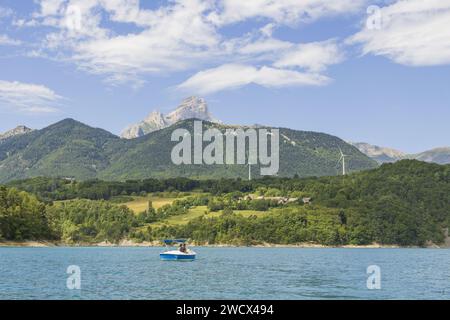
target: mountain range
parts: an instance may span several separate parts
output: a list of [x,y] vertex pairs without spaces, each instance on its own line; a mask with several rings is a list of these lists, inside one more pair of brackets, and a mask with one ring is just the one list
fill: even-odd
[[389,148],[377,146],[362,142],[357,143],[349,142],[353,145],[359,149],[363,153],[375,160],[380,164],[394,162],[405,159],[414,159],[427,162],[432,162],[440,164],[450,164],[450,147],[445,147],[437,148],[415,154],[408,154],[404,152],[397,150]]
[[[107,180],[116,180],[181,177],[204,178],[225,178],[247,177],[248,166],[242,165],[174,165],[171,160],[171,151],[176,142],[171,142],[171,133],[178,128],[185,128],[192,132],[194,119],[203,120],[205,129],[213,127],[223,131],[240,127],[223,124],[212,116],[204,99],[196,97],[191,97],[186,99],[173,111],[166,115],[155,111],[142,121],[127,128],[120,137],[102,129],[91,127],[72,119],[66,119],[40,130],[33,130],[22,125],[0,136],[0,182],[39,176],[64,177],[71,177],[81,180],[96,178]],[[374,168],[380,163],[397,161],[403,159],[413,159],[444,164],[450,162],[450,148],[439,148],[415,155],[408,155],[397,150],[375,146],[365,143],[348,143],[337,137],[322,133],[280,128],[280,176],[292,176],[297,175],[301,177],[335,175],[339,174],[341,165],[339,161],[340,149],[347,155],[346,164],[349,172]],[[257,177],[258,165],[254,165],[254,176]]]
[[[247,178],[248,167],[244,165],[174,165],[171,160],[171,150],[179,142],[171,142],[172,131],[181,127],[193,132],[194,119],[180,121],[169,127],[158,130],[138,138],[130,139],[123,139],[105,130],[88,126],[72,119],[66,119],[45,128],[10,137],[0,142],[0,182],[39,176],[60,177],[68,177],[84,180],[96,178],[107,180],[183,177],[202,178]],[[362,153],[355,147],[337,137],[322,133],[301,131],[280,128],[280,165],[279,176],[292,176],[297,175],[301,177],[336,175],[340,173],[339,148],[348,156],[347,166],[349,171],[355,171],[375,168],[377,163]],[[237,128],[223,124],[203,121],[204,129],[215,127],[223,132],[228,128]],[[258,177],[259,165],[254,165],[254,177]]]
[[210,114],[206,101],[202,98],[193,96],[186,99],[172,112],[167,115],[165,115],[158,111],[153,111],[149,116],[139,123],[131,125],[122,132],[121,137],[127,139],[131,139],[140,137],[152,132],[168,127],[180,121],[194,118],[210,122],[221,123]]

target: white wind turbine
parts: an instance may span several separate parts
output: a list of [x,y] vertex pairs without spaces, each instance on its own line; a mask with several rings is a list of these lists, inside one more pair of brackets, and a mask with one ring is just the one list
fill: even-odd
[[347,157],[347,155],[343,154],[342,150],[340,149],[342,148],[339,148],[340,154],[340,158],[338,162],[342,162],[342,173],[344,177],[346,174],[345,157]]

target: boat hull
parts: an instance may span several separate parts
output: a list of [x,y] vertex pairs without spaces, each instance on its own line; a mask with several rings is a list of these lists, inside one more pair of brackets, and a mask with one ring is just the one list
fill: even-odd
[[189,253],[175,252],[171,251],[173,252],[168,252],[160,253],[160,259],[164,261],[192,261],[196,259],[196,254],[194,253]]

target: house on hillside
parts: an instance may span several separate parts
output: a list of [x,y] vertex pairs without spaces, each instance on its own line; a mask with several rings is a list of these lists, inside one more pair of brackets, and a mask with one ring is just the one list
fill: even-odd
[[299,198],[278,197],[272,197],[258,196],[251,194],[245,196],[244,197],[239,199],[239,201],[245,201],[262,200],[275,201],[278,203],[276,204],[282,205],[290,203],[293,203],[299,200]]

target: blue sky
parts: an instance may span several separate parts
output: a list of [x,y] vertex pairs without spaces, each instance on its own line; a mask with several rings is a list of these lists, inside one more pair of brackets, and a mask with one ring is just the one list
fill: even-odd
[[185,96],[196,95],[205,97],[213,114],[228,124],[262,124],[330,133],[350,141],[363,141],[412,153],[440,146],[448,146],[450,134],[450,29],[450,0],[416,0],[393,1],[339,0],[334,1],[316,0],[256,0],[249,2],[234,0],[179,0],[175,1],[115,0],[0,0],[0,131],[6,131],[21,123],[33,128],[41,128],[67,117],[119,134],[124,127],[140,120],[154,109],[166,112],[174,108]]

